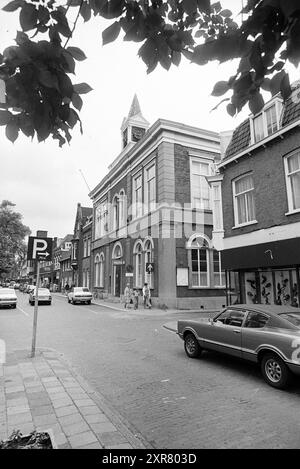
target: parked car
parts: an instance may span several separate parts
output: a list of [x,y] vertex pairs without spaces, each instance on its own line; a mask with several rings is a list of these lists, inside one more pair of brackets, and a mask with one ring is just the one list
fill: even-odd
[[28,285],[26,289],[26,293],[30,293],[37,287],[34,285]]
[[213,350],[258,363],[265,381],[270,385],[276,388],[283,389],[288,385],[293,374],[300,375],[300,308],[295,308],[288,305],[283,306],[265,305],[230,305],[211,319],[195,320],[180,320],[177,324],[177,333],[183,341],[186,354],[191,358],[199,357],[203,350]]
[[14,289],[8,288],[0,288],[0,306],[9,306],[12,308],[16,308],[17,302],[17,297],[15,292]]
[[70,291],[67,296],[68,300],[68,303],[72,303],[73,304],[78,303],[82,303],[91,304],[92,296],[92,294],[87,287],[72,287]]
[[[38,303],[42,303],[51,305],[52,299],[51,293],[50,293],[49,289],[45,288],[38,288]],[[35,289],[29,293],[29,303],[32,305],[36,304],[35,303],[36,289]]]

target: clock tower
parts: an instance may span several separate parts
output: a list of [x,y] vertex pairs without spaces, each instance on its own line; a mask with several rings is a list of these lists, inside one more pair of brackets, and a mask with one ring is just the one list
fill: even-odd
[[123,120],[121,128],[122,142],[122,150],[129,149],[137,142],[141,139],[150,125],[148,121],[144,118],[141,112],[140,105],[137,97],[135,93],[127,118],[126,116]]

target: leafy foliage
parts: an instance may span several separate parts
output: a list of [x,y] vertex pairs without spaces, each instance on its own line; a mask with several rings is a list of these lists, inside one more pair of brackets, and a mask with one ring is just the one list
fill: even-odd
[[8,273],[24,260],[26,256],[26,252],[24,244],[24,237],[30,234],[29,228],[24,225],[23,226],[21,214],[13,211],[14,204],[4,199],[0,205],[0,274],[4,273]]
[[[7,48],[0,57],[0,76],[6,83],[6,103],[0,105],[5,111],[0,116],[0,124],[6,126],[6,135],[13,143],[21,132],[33,138],[35,134],[40,142],[51,136],[62,145],[71,139],[71,130],[77,122],[81,125],[79,116],[75,109],[81,110],[82,100],[79,95],[92,90],[86,84],[74,85],[70,77],[75,71],[76,62],[86,59],[84,52],[77,47],[66,47],[75,29],[79,17],[87,23],[94,14],[114,21],[102,32],[103,44],[107,44],[117,39],[122,30],[125,40],[142,43],[138,53],[146,65],[148,74],[159,65],[168,70],[172,64],[178,66],[183,55],[192,62],[201,65],[215,60],[221,63],[236,58],[239,62],[236,72],[225,82],[219,82],[214,86],[212,94],[219,97],[230,91],[232,97],[221,100],[228,101],[227,110],[232,117],[248,103],[252,112],[258,112],[264,104],[260,89],[268,90],[274,95],[281,92],[285,100],[290,95],[291,89],[288,76],[284,69],[287,60],[297,66],[300,60],[300,2],[295,0],[248,0],[243,12],[245,16],[240,25],[233,20],[231,11],[222,7],[219,1],[213,3],[209,0],[66,0],[68,6],[62,6],[59,0],[12,0],[3,9],[8,12],[19,10],[19,18],[21,29],[17,34],[16,45]],[[77,17],[71,30],[68,15],[71,7],[77,9]],[[44,39],[32,41],[37,36]],[[27,35],[32,31],[33,37]]]

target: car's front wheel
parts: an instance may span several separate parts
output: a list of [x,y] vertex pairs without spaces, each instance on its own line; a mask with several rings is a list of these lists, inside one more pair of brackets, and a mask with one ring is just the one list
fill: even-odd
[[274,353],[267,353],[262,359],[261,364],[261,368],[262,374],[266,382],[273,387],[279,389],[283,389],[287,387],[291,380],[291,373],[290,371],[284,362],[279,356]]
[[184,338],[184,346],[186,354],[191,358],[195,358],[199,356],[200,356],[202,350],[196,338],[193,333],[188,333]]

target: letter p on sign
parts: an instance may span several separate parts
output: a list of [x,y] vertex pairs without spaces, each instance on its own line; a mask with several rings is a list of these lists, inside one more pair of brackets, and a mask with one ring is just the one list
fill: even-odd
[[28,243],[27,258],[29,260],[51,260],[52,252],[52,238],[29,237]]

